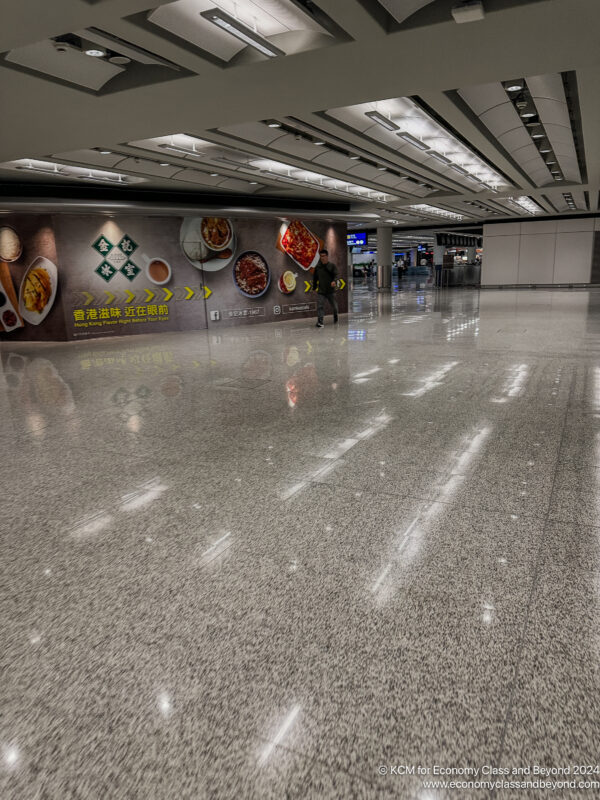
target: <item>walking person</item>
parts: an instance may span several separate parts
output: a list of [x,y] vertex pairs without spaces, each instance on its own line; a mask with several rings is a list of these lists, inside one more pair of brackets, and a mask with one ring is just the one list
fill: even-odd
[[328,301],[333,310],[333,322],[338,323],[338,305],[334,294],[337,284],[337,270],[335,265],[329,261],[327,248],[320,250],[320,260],[317,264],[314,270],[312,288],[318,293],[317,302],[318,319],[316,327],[321,328],[325,325],[323,321],[325,300]]

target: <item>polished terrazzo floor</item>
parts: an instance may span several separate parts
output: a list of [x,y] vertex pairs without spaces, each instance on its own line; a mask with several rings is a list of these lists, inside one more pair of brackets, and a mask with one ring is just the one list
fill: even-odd
[[65,345],[0,345],[2,520],[0,542],[0,799],[8,800],[185,800],[233,798],[345,798],[580,797],[599,790],[427,789],[423,775],[394,775],[402,766],[459,768],[596,765],[600,722],[600,293],[591,291],[475,291],[404,287],[384,297],[365,284],[354,286],[351,314],[319,331],[310,320],[210,332],[134,337]]

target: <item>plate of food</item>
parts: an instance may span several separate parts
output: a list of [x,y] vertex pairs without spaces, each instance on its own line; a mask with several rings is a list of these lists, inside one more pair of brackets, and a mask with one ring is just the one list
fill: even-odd
[[233,280],[239,291],[245,296],[249,298],[256,298],[265,294],[270,284],[271,274],[267,263],[263,256],[255,251],[246,251],[239,255],[235,262],[233,269]]
[[233,258],[235,250],[235,235],[230,220],[218,217],[190,217],[183,220],[180,233],[180,243],[185,256],[196,268],[208,271],[218,271],[230,264]]
[[21,282],[19,297],[19,312],[23,319],[33,325],[38,325],[46,318],[52,307],[56,296],[58,284],[58,273],[55,264],[45,257],[39,256],[32,263],[26,271]]
[[306,271],[315,267],[319,260],[319,251],[323,246],[323,242],[314,234],[298,219],[283,223],[280,229],[277,245],[279,249],[285,253],[299,266]]

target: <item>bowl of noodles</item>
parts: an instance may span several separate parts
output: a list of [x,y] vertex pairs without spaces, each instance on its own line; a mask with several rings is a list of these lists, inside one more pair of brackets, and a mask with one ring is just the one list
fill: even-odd
[[240,254],[234,263],[233,272],[233,280],[239,291],[245,296],[251,298],[256,298],[265,294],[269,287],[271,278],[270,270],[266,261],[262,255],[255,251],[247,251]]

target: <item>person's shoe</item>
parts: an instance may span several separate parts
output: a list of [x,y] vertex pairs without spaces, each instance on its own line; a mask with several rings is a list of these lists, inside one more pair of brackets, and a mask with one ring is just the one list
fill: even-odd
[[317,328],[322,328],[324,327],[324,323],[322,322],[317,322],[316,325]]
[[338,318],[336,315],[333,320],[334,324],[337,324],[338,322]]

